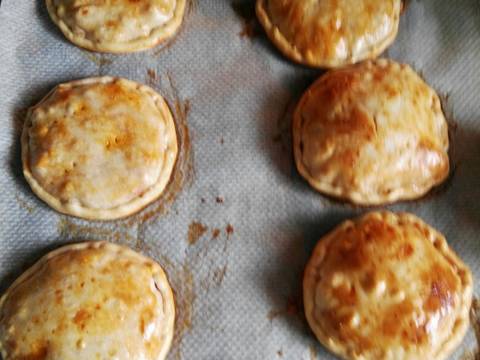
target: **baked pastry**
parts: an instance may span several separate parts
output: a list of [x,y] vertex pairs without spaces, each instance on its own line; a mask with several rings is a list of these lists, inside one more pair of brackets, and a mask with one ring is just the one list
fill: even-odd
[[305,269],[303,286],[305,314],[309,324],[319,341],[332,352],[345,359],[378,360],[382,359],[439,360],[446,358],[461,341],[467,330],[472,294],[472,277],[469,269],[448,246],[445,237],[418,218],[408,213],[373,212],[353,221],[344,222],[319,241]]
[[151,48],[174,36],[181,25],[185,10],[186,0],[117,0],[113,1],[101,0],[46,0],[47,9],[53,21],[61,30],[67,39],[76,45],[94,51],[114,53],[125,53],[139,51]]
[[448,126],[442,111],[439,97],[409,66],[383,59],[369,61],[327,73],[318,79],[305,93],[296,107],[293,122],[293,141],[295,161],[300,174],[316,189],[325,194],[363,205],[377,205],[402,200],[419,198],[447,178],[449,172],[448,141]]
[[24,175],[34,192],[43,200],[58,211],[83,218],[104,220],[124,217],[136,212],[160,196],[168,182],[172,173],[178,152],[175,124],[166,102],[153,89],[128,80],[108,77],[81,80],[59,85],[38,104],[28,112],[22,135],[22,158]]
[[33,359],[89,360],[94,359],[134,359],[157,360],[165,359],[173,338],[175,311],[172,291],[162,268],[154,261],[124,247],[105,242],[88,242],[63,247],[46,255],[16,280],[0,300],[0,352],[4,360]]
[[355,63],[362,60],[375,58],[391,44],[397,35],[402,4],[400,0],[257,0],[256,5],[257,16],[270,39],[283,54],[292,60],[309,66],[333,68]]

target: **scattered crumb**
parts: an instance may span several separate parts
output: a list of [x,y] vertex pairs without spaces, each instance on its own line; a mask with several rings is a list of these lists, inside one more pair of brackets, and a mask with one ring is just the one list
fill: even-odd
[[317,351],[315,346],[314,345],[310,345],[309,347],[310,357],[311,360],[316,360],[317,358]]
[[224,137],[220,138],[220,144],[222,144],[223,146],[224,142],[224,138],[222,138]]
[[216,228],[215,227],[212,231],[212,239],[214,239],[218,238],[218,237],[220,234],[220,229]]
[[216,202],[219,203],[224,203],[224,199],[221,197],[216,197]]
[[230,224],[229,223],[226,227],[227,237],[229,237],[232,233],[233,235],[234,230],[233,226]]
[[206,232],[208,228],[204,225],[198,222],[193,222],[189,225],[188,236],[188,243],[191,245],[195,244],[202,235]]
[[201,203],[205,203],[206,202],[205,198],[201,198]]
[[283,352],[281,349],[277,351],[277,355],[280,357],[283,357]]

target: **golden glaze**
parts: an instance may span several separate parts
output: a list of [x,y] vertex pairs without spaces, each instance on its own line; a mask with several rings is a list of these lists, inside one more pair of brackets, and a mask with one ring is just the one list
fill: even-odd
[[318,79],[305,93],[296,108],[293,124],[294,153],[297,167],[301,175],[318,191],[362,205],[382,204],[400,200],[418,198],[443,181],[449,174],[448,141],[448,126],[442,111],[438,96],[409,66],[382,59],[375,61],[369,61],[339,70],[333,70]]
[[468,327],[468,316],[472,293],[472,280],[470,270],[449,248],[444,237],[417,217],[407,213],[373,212],[353,221],[346,221],[319,241],[305,269],[303,286],[306,318],[318,339],[330,350],[345,359],[432,359],[441,360],[448,356],[461,341]]
[[0,300],[0,352],[5,360],[37,359],[48,360],[135,359],[160,360],[165,358],[172,340],[175,314],[173,295],[164,272],[157,263],[127,248],[105,242],[89,242],[63,247],[48,254],[22,275],[7,291]]
[[174,166],[178,150],[175,128],[170,111],[162,98],[150,88],[127,80],[106,77],[82,80],[58,86],[39,104],[30,110],[26,120],[22,137],[22,156],[25,176],[35,193],[58,211],[86,218],[101,219],[112,219],[129,215],[141,209],[160,195],[168,182]]
[[186,0],[72,0],[46,0],[47,7],[52,20],[56,23],[67,38],[75,44],[90,50],[105,52],[120,53],[144,50],[152,47],[172,37],[181,25],[186,5]]
[[392,43],[397,34],[402,3],[400,0],[257,0],[257,15],[267,34],[277,47],[288,57],[297,62],[312,66],[323,67],[338,67],[377,57],[382,52]]

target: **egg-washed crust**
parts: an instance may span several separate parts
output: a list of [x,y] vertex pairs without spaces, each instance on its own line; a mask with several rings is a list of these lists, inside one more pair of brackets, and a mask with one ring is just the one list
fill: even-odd
[[[292,125],[294,158],[298,171],[314,189],[327,195],[363,206],[378,205],[419,198],[446,179],[450,169],[448,153],[448,127],[438,95],[416,74],[410,66],[385,59],[371,60],[340,69],[332,70],[323,75],[308,88],[298,103],[294,112]],[[316,144],[315,152],[308,144]],[[305,130],[309,125],[310,131]],[[316,132],[311,130],[315,126]]]
[[[285,35],[274,21],[271,16],[268,9],[269,1],[275,0],[256,0],[256,13],[259,20],[265,30],[267,35],[284,56],[295,62],[312,67],[329,68],[336,68],[368,59],[374,59],[384,51],[394,40],[398,32],[400,14],[403,6],[401,0],[393,0],[395,4],[395,10],[394,14],[390,14],[391,28],[388,36],[369,46],[362,47],[360,51],[354,52],[351,48],[346,40],[348,55],[343,58],[337,57],[335,53],[335,49],[338,44],[333,42],[335,37],[340,35],[331,23],[326,28],[322,28],[324,39],[321,35],[315,34],[315,39],[310,39],[310,45],[306,48],[302,48],[297,45],[294,40]],[[312,30],[307,28],[308,24],[304,22],[303,17],[299,14],[295,14],[299,19],[298,27],[295,31],[301,34],[306,33]],[[354,37],[365,37],[365,34],[349,34]],[[358,4],[352,4],[351,7],[356,7]],[[314,44],[319,41],[319,45]],[[318,55],[319,50],[322,55]]]
[[[151,29],[149,36],[135,38],[126,42],[102,42],[91,39],[85,36],[85,31],[82,33],[75,32],[58,13],[58,10],[54,3],[54,0],[46,0],[46,5],[50,16],[52,20],[60,29],[66,38],[74,44],[81,47],[92,51],[110,53],[127,53],[141,51],[152,48],[170,39],[176,34],[182,23],[186,6],[186,0],[175,0],[175,10],[172,18],[161,26]],[[137,2],[130,0],[133,3]]]
[[[62,213],[92,220],[114,220],[132,215],[160,197],[170,180],[178,154],[178,143],[175,125],[170,109],[164,99],[155,91],[149,87],[126,79],[109,77],[99,77],[74,81],[57,86],[41,100],[39,104],[29,109],[26,118],[21,138],[23,172],[26,179],[35,194],[53,208]],[[68,91],[77,87],[92,86],[99,84],[112,84],[117,82],[129,90],[138,91],[141,95],[151,99],[161,115],[165,126],[165,138],[170,142],[164,154],[163,166],[160,170],[160,174],[155,184],[142,193],[126,203],[106,209],[89,207],[78,203],[73,203],[59,199],[47,191],[35,177],[31,170],[30,161],[29,131],[32,125],[31,120],[33,111],[41,106],[51,98],[56,96],[58,91]]]
[[[67,245],[50,252],[44,256],[14,281],[0,299],[0,353],[5,360],[32,359],[40,359],[47,358],[48,352],[48,339],[44,344],[32,343],[32,354],[20,354],[20,357],[13,355],[12,351],[22,345],[22,341],[29,341],[32,335],[25,337],[18,333],[11,338],[12,334],[1,333],[2,326],[15,314],[4,313],[5,308],[11,304],[14,309],[19,299],[23,301],[28,297],[29,287],[19,290],[23,286],[35,280],[36,277],[52,277],[58,272],[62,272],[62,268],[52,268],[51,262],[55,262],[67,268],[71,266],[81,266],[82,261],[87,264],[93,260],[100,268],[105,265],[105,261],[102,262],[102,255],[110,256],[109,261],[118,261],[127,266],[136,266],[138,274],[142,269],[150,275],[155,284],[151,289],[153,293],[135,294],[129,294],[133,296],[145,296],[153,294],[158,297],[162,307],[161,311],[164,320],[160,338],[156,339],[158,343],[148,346],[148,344],[137,345],[141,348],[155,348],[154,352],[159,355],[151,360],[165,360],[173,339],[175,316],[175,306],[173,293],[165,273],[159,264],[149,258],[126,247],[103,241],[91,241]],[[79,309],[72,320],[80,336],[85,329],[84,335],[89,336],[88,330],[90,325],[89,321],[96,321],[88,313],[91,309]],[[106,291],[117,288],[118,294],[111,294],[114,298],[118,296],[125,301],[130,301],[127,295],[120,295],[124,291],[133,291],[127,289],[121,290],[127,285],[119,284],[108,284],[112,286]],[[53,304],[46,316],[50,319],[59,320],[62,316],[67,317],[71,314],[62,314],[55,310],[55,305]],[[56,299],[61,299],[62,292],[77,291],[70,288],[61,288],[55,292]],[[102,268],[102,275],[111,271],[124,271],[113,267]],[[67,349],[75,355],[63,360],[70,360],[77,359],[76,349]],[[54,335],[49,331],[45,331],[44,337],[53,339],[59,335]],[[86,289],[91,285],[84,285],[75,283],[76,289]],[[100,329],[110,324],[97,324],[96,330]],[[80,279],[84,276],[82,271],[74,273]],[[94,309],[98,311],[103,311],[102,306],[98,305]],[[57,329],[65,329],[65,325],[58,324]],[[105,306],[111,297],[103,298]],[[85,284],[94,280],[85,278]],[[91,256],[99,256],[98,262]],[[33,323],[38,325],[39,322],[32,318]],[[127,329],[135,333],[137,328]],[[54,289],[47,288],[46,292],[54,291]],[[154,314],[147,311],[146,315],[152,316]],[[128,341],[131,339],[125,338],[118,341]],[[147,331],[140,326],[140,331]],[[109,314],[114,318],[117,314]],[[67,342],[72,339],[64,338]],[[148,320],[153,320],[150,316]]]
[[[396,213],[386,212],[373,212],[354,220],[345,221],[318,242],[305,269],[303,283],[305,315],[310,326],[319,341],[329,350],[346,360],[395,359],[402,358],[414,360],[432,359],[441,360],[447,358],[461,342],[468,328],[473,282],[470,270],[463,262],[449,247],[443,235],[412,214],[404,213]],[[351,255],[358,259],[371,256],[366,247],[360,248],[355,247],[355,242],[361,239],[344,240],[351,231],[373,231],[365,236],[364,244],[375,239],[377,226],[398,231],[410,227],[422,235],[421,240],[432,244],[438,257],[436,264],[443,263],[454,277],[451,281],[459,286],[455,294],[448,294],[450,288],[443,286],[442,281],[449,281],[441,278],[446,270],[438,265],[442,272],[436,273],[436,269],[428,268],[427,279],[437,279],[432,281],[430,293],[422,306],[434,306],[438,314],[445,310],[448,315],[440,315],[440,321],[450,316],[450,329],[434,329],[434,331],[444,331],[443,341],[434,347],[427,341],[422,340],[422,336],[429,336],[412,330],[400,334],[400,340],[396,337],[396,345],[401,347],[406,353],[396,354],[387,347],[379,349],[378,338],[388,337],[388,327],[382,329],[378,336],[374,334],[363,335],[353,330],[348,315],[340,314],[341,309],[331,309],[333,318],[346,316],[338,325],[337,330],[332,332],[329,321],[324,318],[320,320],[315,317],[315,302],[319,301],[325,305],[326,299],[321,300],[317,287],[322,279],[320,273],[329,259],[333,247],[343,241],[353,241],[345,249],[343,266],[361,268],[366,265],[362,262],[351,264]],[[392,246],[399,245],[400,251],[392,255],[378,254],[380,264],[391,260],[390,256],[394,256],[397,261],[404,261],[416,251],[402,236],[402,240],[387,237],[384,241],[391,241]],[[339,290],[341,305],[352,306],[355,302],[350,295],[361,298],[358,294],[367,288],[376,289],[379,282],[363,280],[362,289],[355,288],[344,293]],[[360,322],[358,326],[362,329],[372,323],[379,324],[387,319],[387,313],[376,313],[376,315],[371,314],[365,322]],[[391,313],[389,326],[402,326],[402,308]],[[407,282],[423,283],[415,269],[404,268],[407,272]],[[423,308],[410,305],[414,308],[406,309],[406,313],[413,316],[416,310],[425,315]],[[376,296],[380,304],[388,300],[393,295],[381,294]],[[416,348],[408,353],[401,340]],[[399,264],[398,268],[390,270],[398,277],[403,264]],[[443,306],[451,306],[450,302],[455,295],[456,302],[454,307],[446,310]],[[328,289],[335,290],[333,276]],[[364,344],[374,340],[373,348]],[[327,289],[323,286],[321,294],[326,294]],[[407,295],[401,305],[410,300]],[[419,315],[418,321],[427,321]],[[367,307],[372,303],[370,298]],[[386,286],[392,285],[387,282]]]

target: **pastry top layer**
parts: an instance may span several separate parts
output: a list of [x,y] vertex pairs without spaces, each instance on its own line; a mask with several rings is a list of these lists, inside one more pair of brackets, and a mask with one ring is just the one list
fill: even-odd
[[160,195],[169,179],[178,153],[175,126],[169,109],[164,100],[150,88],[128,80],[105,77],[76,81],[58,86],[39,104],[30,110],[23,133],[24,172],[34,191],[57,210],[79,216],[103,219],[125,216],[138,210]]
[[165,358],[172,340],[175,313],[173,297],[168,281],[161,267],[152,260],[124,247],[104,242],[87,242],[63,247],[46,255],[27,271],[11,286],[0,300],[0,351],[5,360],[30,359],[62,359],[66,360],[81,359],[133,359],[160,360]]
[[448,142],[448,126],[442,111],[439,97],[409,66],[384,59],[369,61],[338,70],[332,70],[321,77],[305,92],[295,111],[293,129],[295,160],[300,173],[319,191],[363,205],[381,204],[404,199],[418,198],[447,177],[449,172]]
[[257,9],[258,17],[272,40],[286,55],[294,60],[308,65],[324,67],[337,67],[376,57],[394,40],[398,30],[399,20],[402,4],[401,0],[319,0],[315,1],[305,0],[257,0]]
[[185,7],[185,0],[47,0],[47,7],[53,20],[70,40],[78,45],[92,50],[112,52],[127,52],[141,50],[154,46],[163,40],[172,36],[181,23]]
[[470,270],[449,248],[444,237],[415,216],[403,213],[397,215],[389,212],[374,212],[353,221],[346,221],[320,240],[306,268],[304,280],[304,298],[306,315],[310,325],[321,342],[333,351],[347,359],[443,359],[460,343],[468,326],[468,314],[472,293],[472,280]]

